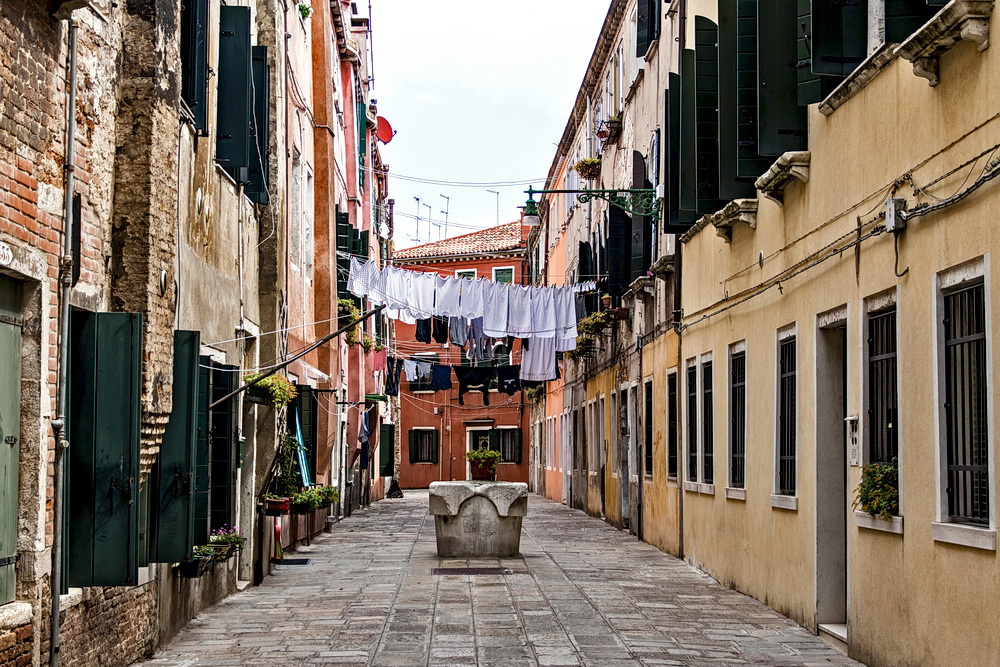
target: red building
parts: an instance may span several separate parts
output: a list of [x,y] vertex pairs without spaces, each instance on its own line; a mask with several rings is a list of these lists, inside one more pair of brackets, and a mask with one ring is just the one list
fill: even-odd
[[[401,431],[400,484],[403,488],[424,488],[434,481],[469,479],[466,451],[484,444],[501,452],[503,461],[497,466],[497,479],[505,481],[528,481],[528,408],[522,390],[509,397],[492,386],[484,393],[481,389],[470,389],[459,401],[459,384],[452,370],[450,390],[433,391],[429,381],[407,381],[405,374],[400,380]],[[526,269],[526,241],[528,228],[515,222],[394,252],[393,263],[401,268],[450,276],[524,284]],[[453,366],[481,367],[519,364],[522,341],[508,339],[491,341],[482,360],[470,360],[465,345],[417,342],[415,325],[397,323],[395,355],[399,358]]]

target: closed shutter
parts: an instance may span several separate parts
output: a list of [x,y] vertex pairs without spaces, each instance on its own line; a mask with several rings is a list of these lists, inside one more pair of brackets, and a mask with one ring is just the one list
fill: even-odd
[[788,151],[803,150],[806,145],[806,120],[805,109],[798,104],[798,76],[796,50],[796,37],[799,33],[796,4],[788,0],[757,0],[757,27],[759,130],[759,150],[761,155],[778,156]]
[[[644,275],[652,262],[649,238],[649,216],[634,214],[631,220],[631,240],[630,282]],[[643,155],[638,151],[633,150],[632,189],[641,189],[649,187],[646,180],[646,164]]]
[[493,451],[500,452],[500,431],[497,429],[491,429],[488,434],[488,449]]
[[630,258],[631,219],[623,210],[616,206],[610,206],[608,212],[609,216],[608,237],[608,293],[612,296],[621,296],[624,292],[628,285]]
[[135,585],[138,565],[138,490],[140,419],[142,316],[137,313],[95,313],[76,311],[71,318],[71,350],[69,400],[69,447],[67,451],[66,542],[66,584],[73,587]]
[[4,388],[0,395],[0,558],[4,559],[0,569],[0,605],[13,601],[16,595],[16,570],[14,560],[17,549],[19,452],[21,443],[20,428],[21,342],[21,327],[19,321],[21,296],[19,283],[0,274],[0,315],[6,316],[0,323],[0,387]]
[[664,181],[666,185],[665,220],[664,229],[665,233],[682,233],[690,227],[693,216],[681,212],[681,175],[682,171],[681,154],[681,116],[682,88],[680,74],[670,73],[664,102],[666,131],[665,140]]
[[358,174],[358,181],[360,186],[364,188],[366,175],[365,170],[367,147],[367,108],[364,101],[358,101],[356,105],[356,110],[358,134],[357,138],[358,146],[359,165]]
[[[211,500],[210,529],[215,530],[225,526],[232,527],[235,522],[237,459],[236,424],[236,396],[211,409],[210,418],[211,460],[210,482],[211,486]],[[211,399],[213,403],[235,390],[239,375],[237,366],[217,364],[213,371]]]
[[695,50],[686,49],[681,52],[680,65],[680,117],[679,204],[680,209],[688,212],[692,216],[697,207],[697,178],[698,172],[697,153],[696,91]]
[[211,487],[211,448],[209,406],[211,402],[212,388],[211,357],[201,356],[199,360],[199,378],[197,388],[196,438],[194,492],[194,536],[195,544],[206,544],[209,540],[210,529]]
[[382,424],[379,430],[378,445],[380,450],[379,463],[379,475],[382,477],[392,477],[394,474],[394,456],[395,424]]
[[317,471],[318,413],[317,394],[311,386],[302,384],[296,384],[296,396],[293,410],[289,410],[288,419],[290,428],[295,429],[294,417],[297,413],[300,422],[307,463],[310,471]]
[[867,0],[812,0],[812,12],[811,18],[813,27],[823,27],[811,30],[811,68],[813,73],[842,77],[851,73],[867,56]]
[[522,445],[521,430],[518,429],[513,432],[513,462],[519,465],[522,461]]
[[[348,212],[336,212],[336,236],[338,252],[351,253],[353,249],[353,235]],[[337,281],[338,297],[343,298],[352,298],[347,289],[347,280],[350,268],[350,262],[349,258],[337,254]]]
[[936,5],[945,3],[932,3],[925,0],[886,0],[885,7],[885,43],[899,43],[904,41],[920,28],[932,17],[938,12],[937,7],[928,5]]
[[217,87],[216,159],[233,179],[240,183],[246,183],[248,179],[250,148],[251,112],[251,80],[250,7],[222,6],[220,12],[219,57]]
[[419,463],[419,453],[417,439],[417,430],[410,430],[408,434],[409,454],[409,460],[411,464]]
[[643,58],[646,54],[649,48],[651,41],[651,17],[655,22],[655,15],[650,17],[651,3],[647,0],[638,0],[637,5],[636,37],[635,52],[635,58]]
[[253,112],[251,123],[252,142],[250,147],[249,178],[245,191],[250,200],[259,204],[269,204],[269,196],[267,185],[269,158],[269,118],[270,72],[266,46],[253,46],[252,51],[252,87]]
[[719,196],[724,200],[755,196],[754,180],[767,170],[773,160],[759,156],[758,148],[757,57],[757,31],[756,0],[719,0],[719,171],[720,175]]
[[718,27],[714,22],[702,16],[695,16],[696,43],[695,54],[695,88],[696,158],[697,176],[695,213],[697,217],[718,211],[724,203],[719,200],[718,96]]
[[194,473],[197,433],[200,334],[196,331],[174,331],[173,391],[172,410],[163,437],[158,461],[156,493],[151,510],[150,562],[176,562],[190,556],[194,545]]
[[430,463],[435,464],[439,463],[439,435],[437,430],[431,431],[432,434],[431,439],[431,458]]
[[207,93],[209,0],[188,0],[181,5],[181,95],[184,102],[192,113],[195,131],[202,135],[207,134]]
[[[811,0],[797,0],[796,41],[796,59],[794,63],[797,73],[797,100],[799,105],[804,107],[822,100],[834,89],[842,77],[823,76],[813,68],[816,37],[814,27]],[[822,32],[833,31],[830,41],[837,41],[841,32],[840,25],[832,26],[816,23],[817,27],[822,25]],[[834,0],[840,2],[845,2],[854,0]]]

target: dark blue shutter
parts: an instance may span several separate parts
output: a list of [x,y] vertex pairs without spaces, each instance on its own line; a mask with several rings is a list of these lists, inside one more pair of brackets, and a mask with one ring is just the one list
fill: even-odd
[[181,97],[192,113],[195,130],[202,135],[207,134],[207,93],[209,0],[185,0],[181,5]]
[[798,104],[797,34],[799,34],[797,4],[788,0],[758,0],[757,26],[758,60],[759,144],[760,155],[776,156],[788,151],[803,150],[806,145],[806,120],[805,109]]
[[[21,290],[18,282],[0,274],[0,313],[10,318],[0,322],[0,385],[3,389],[0,393],[0,558],[11,559],[16,557],[19,498],[19,451],[21,446],[20,405],[22,335],[19,320],[21,312]],[[12,560],[0,566],[0,605],[13,601],[16,596],[16,565]]]
[[719,196],[724,200],[755,196],[754,180],[767,170],[773,160],[758,155],[757,34],[756,0],[719,0],[719,171],[720,175]]
[[251,200],[259,204],[269,204],[269,196],[267,185],[269,158],[269,118],[270,72],[268,61],[267,46],[255,46],[251,48],[252,56],[252,103],[253,114],[251,120],[252,142],[250,148],[249,173],[249,182],[244,190]]
[[664,229],[665,233],[682,233],[688,229],[693,221],[693,214],[681,210],[681,185],[683,168],[682,157],[682,102],[684,98],[680,75],[676,73],[669,73],[664,103],[666,132],[665,137],[664,181],[666,185],[665,220]]
[[718,27],[714,22],[702,16],[695,16],[696,45],[695,52],[695,106],[697,169],[696,200],[695,213],[697,217],[718,211],[724,203],[719,201],[718,79]]
[[95,313],[75,311],[71,319],[71,366],[69,394],[69,442],[65,471],[67,477],[66,516],[66,583],[70,587],[135,585],[138,565],[138,492],[140,421],[142,316],[137,313]]
[[417,431],[411,429],[408,434],[409,460],[411,464],[418,463],[419,461],[419,452],[417,440]]
[[[235,521],[237,458],[236,417],[236,397],[232,397],[210,410],[211,469],[210,474],[211,497],[210,528],[216,530],[223,526],[232,527]],[[212,371],[211,403],[217,401],[235,390],[239,377],[237,366],[217,364]]]
[[219,59],[217,85],[216,159],[233,179],[240,183],[246,183],[248,178],[251,136],[251,84],[250,7],[221,6],[220,14]]
[[932,17],[937,13],[938,8],[929,6],[931,3],[926,0],[886,0],[885,9],[885,43],[899,43],[904,41],[920,28]]
[[150,541],[150,562],[176,562],[190,556],[194,544],[194,482],[197,433],[200,334],[196,331],[174,331],[173,406],[163,437],[157,468],[156,493],[152,507],[152,533]]
[[211,368],[213,363],[210,357],[203,356],[199,358],[199,378],[197,388],[197,404],[196,421],[197,433],[195,459],[194,498],[194,536],[195,544],[204,544],[209,542],[211,502],[211,456],[210,407],[212,392],[212,375]]
[[814,74],[834,75],[841,77],[850,74],[867,56],[867,0],[812,0],[811,22],[814,27],[811,31],[811,69]]
[[623,210],[616,206],[610,206],[608,212],[609,216],[608,235],[608,293],[612,296],[622,296],[629,283],[631,219]]

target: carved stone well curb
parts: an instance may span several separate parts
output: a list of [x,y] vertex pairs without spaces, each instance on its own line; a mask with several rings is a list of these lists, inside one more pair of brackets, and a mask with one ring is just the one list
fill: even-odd
[[491,482],[453,481],[431,483],[429,490],[429,514],[434,515],[438,556],[445,558],[464,558],[487,557],[505,558],[518,557],[522,519],[527,513],[527,484],[520,482]]

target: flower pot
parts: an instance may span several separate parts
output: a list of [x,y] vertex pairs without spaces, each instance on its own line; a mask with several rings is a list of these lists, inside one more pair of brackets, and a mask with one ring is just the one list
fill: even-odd
[[202,576],[210,570],[213,563],[212,558],[196,558],[189,560],[180,562],[176,567],[177,575],[184,578],[197,578]]
[[291,498],[283,497],[278,499],[266,498],[264,502],[265,510],[265,515],[274,516],[285,515],[289,513],[291,505]]
[[292,512],[298,515],[305,515],[309,514],[313,512],[315,508],[310,504],[296,504],[292,503],[291,508]]
[[610,308],[612,300],[610,296],[603,296],[601,299],[602,303],[605,308]]
[[257,385],[253,385],[248,388],[245,393],[246,399],[250,402],[261,405],[272,405],[272,397],[270,392],[266,387],[262,387]]
[[496,473],[490,464],[483,464],[475,462],[470,462],[470,472],[472,480],[489,481],[494,481],[495,479]]

